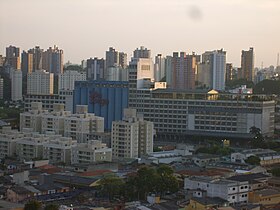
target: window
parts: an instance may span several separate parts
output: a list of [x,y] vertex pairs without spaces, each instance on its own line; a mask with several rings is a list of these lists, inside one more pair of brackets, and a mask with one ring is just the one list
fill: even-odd
[[232,199],[235,199],[235,196],[232,196]]

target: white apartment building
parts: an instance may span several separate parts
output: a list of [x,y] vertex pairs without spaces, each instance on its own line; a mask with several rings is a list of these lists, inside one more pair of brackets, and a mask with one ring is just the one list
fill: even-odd
[[85,81],[86,79],[86,73],[81,73],[77,71],[69,70],[67,72],[66,70],[63,74],[59,74],[58,77],[59,82],[58,85],[59,85],[58,88],[60,90],[69,90],[73,91],[74,89],[75,81]]
[[40,102],[34,102],[31,104],[31,108],[29,112],[20,113],[20,131],[28,130],[32,132],[37,132],[41,133],[42,129],[42,115],[48,113],[48,111],[42,109],[42,103]]
[[58,134],[62,135],[66,137],[71,137],[79,142],[83,142],[84,143],[92,139],[95,134],[104,132],[104,118],[96,116],[92,113],[87,113],[87,106],[78,105],[76,114],[71,114],[70,112],[64,111],[64,104],[54,104],[54,111],[50,112],[42,109],[42,102],[33,102],[32,105],[33,108],[28,112],[21,113],[20,118],[21,125],[20,126],[20,130],[22,131],[27,129],[33,132],[38,132],[44,134]]
[[92,139],[92,134],[100,132],[104,132],[104,118],[102,117],[96,116],[92,113],[88,113],[87,110],[87,106],[79,105],[76,108],[76,114],[73,114],[64,118],[64,136],[67,137],[71,137],[76,140],[80,143],[84,143]]
[[16,142],[17,142],[19,138],[24,137],[24,134],[20,133],[16,130],[16,131],[11,129],[11,127],[3,127],[0,134],[0,158],[11,157],[15,156],[16,152]]
[[208,177],[188,177],[190,178],[185,178],[184,183],[184,189],[193,194],[194,197],[203,197],[205,191],[207,197],[218,197],[228,201],[230,204],[239,203],[247,203],[248,201],[248,197],[249,185],[248,181],[241,182],[228,180],[224,179],[212,179]]
[[27,77],[27,94],[34,95],[40,95],[49,94],[53,94],[54,81],[54,77],[53,73],[50,73],[45,70],[35,70],[37,71],[28,74]]
[[11,84],[11,99],[14,101],[18,101],[22,100],[22,71],[20,70],[13,70],[13,68],[10,72]]
[[49,138],[44,135],[34,133],[30,133],[30,135],[19,139],[17,142],[16,147],[16,153],[20,159],[21,160],[23,160],[28,161],[36,158],[37,159],[42,159],[43,155],[43,143],[47,142]]
[[64,121],[66,117],[71,115],[71,113],[66,111],[64,111],[64,104],[54,104],[54,110],[51,112],[45,112],[41,117],[41,133],[46,134],[46,133],[50,133],[62,135],[64,134]]
[[102,161],[111,162],[112,160],[112,149],[107,147],[106,144],[100,142],[102,141],[95,140],[92,140],[87,143],[80,143],[73,146],[72,147],[72,151],[71,162],[72,164],[87,163],[101,162]]
[[43,157],[44,159],[48,159],[50,163],[63,163],[70,164],[71,162],[71,150],[72,146],[77,142],[73,141],[72,142],[72,138],[70,138],[59,136],[50,136],[50,138],[48,142],[43,143]]
[[108,67],[107,70],[106,75],[107,73],[106,78],[106,80],[109,81],[128,81],[128,70],[126,69],[121,68],[123,67],[117,66],[111,66],[113,67]]
[[144,121],[142,118],[138,118],[135,109],[124,109],[124,117],[123,121],[114,121],[112,124],[111,143],[113,154],[113,158],[137,158],[143,155],[153,153],[153,122]]

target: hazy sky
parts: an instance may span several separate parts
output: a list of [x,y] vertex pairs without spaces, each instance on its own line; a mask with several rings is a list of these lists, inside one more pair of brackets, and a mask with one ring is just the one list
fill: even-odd
[[227,51],[227,62],[233,62],[235,66],[240,66],[241,49],[247,49],[251,46],[255,47],[256,61],[256,66],[260,66],[263,61],[264,66],[276,65],[277,55],[280,50],[280,0],[0,0],[0,54],[5,54],[5,47],[11,44],[27,50],[37,45],[46,48],[55,44],[64,49],[65,59],[77,63],[90,57],[104,57],[109,46],[114,46],[117,50],[126,52],[130,57],[134,49],[142,45],[151,49],[153,55],[160,53],[167,55],[175,51],[196,52],[200,54],[207,50],[211,50],[223,48]]

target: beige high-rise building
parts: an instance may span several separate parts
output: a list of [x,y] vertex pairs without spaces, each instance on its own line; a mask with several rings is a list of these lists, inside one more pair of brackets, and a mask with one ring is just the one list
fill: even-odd
[[63,73],[63,61],[64,57],[63,50],[58,48],[58,46],[54,45],[54,47],[49,47],[49,49],[44,52],[43,53],[42,65],[43,69],[45,69],[49,72],[53,73],[55,76]]
[[254,50],[252,46],[248,51],[242,50],[241,61],[241,78],[250,81],[254,81],[255,72],[254,71]]
[[137,117],[136,109],[124,109],[124,119],[121,121],[114,121],[112,124],[111,143],[113,154],[113,158],[137,158],[143,155],[149,154],[153,152],[153,123],[148,121],[144,121],[142,117]]
[[25,76],[29,73],[32,73],[35,69],[33,67],[34,64],[33,61],[34,54],[29,51],[28,52],[24,51],[23,51],[21,55],[21,69],[23,73],[24,77]]
[[172,64],[172,81],[171,88],[176,89],[186,89],[191,90],[195,89],[195,74],[197,67],[197,62],[196,60],[198,56],[194,54],[188,55],[187,56],[185,52],[175,52],[173,53]]
[[30,95],[44,95],[53,94],[54,82],[54,77],[53,73],[50,73],[45,70],[35,70],[37,71],[28,74],[27,77],[27,94]]

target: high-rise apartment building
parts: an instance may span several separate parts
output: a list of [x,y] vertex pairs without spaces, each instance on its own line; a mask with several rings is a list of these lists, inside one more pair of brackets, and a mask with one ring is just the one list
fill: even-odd
[[127,54],[123,52],[119,52],[119,66],[123,68],[123,69],[127,68],[127,64],[128,62],[127,58]]
[[[113,67],[125,69],[127,66],[127,54],[123,52],[119,52],[117,51],[112,47],[111,46],[107,52],[106,50],[106,70],[104,74],[105,79],[109,81],[112,81],[110,77],[110,75],[112,75],[112,70],[114,70]],[[110,70],[111,72],[109,72],[109,68]]]
[[10,46],[6,48],[6,65],[8,65],[14,69],[19,70],[20,68],[20,48],[10,45]]
[[165,73],[167,85],[169,87],[171,87],[173,79],[172,68],[172,60],[173,60],[172,56],[166,56],[165,61]]
[[38,46],[35,46],[35,48],[28,50],[28,53],[34,55],[32,56],[33,58],[33,64],[32,71],[39,70],[40,70],[44,67],[42,67],[43,63],[43,52],[45,51]]
[[29,51],[28,52],[24,51],[23,51],[21,55],[21,68],[24,78],[28,73],[32,73],[34,70],[33,66],[34,68],[33,60],[34,54]]
[[233,69],[233,67],[232,63],[227,63],[226,66],[226,81],[230,81],[233,80],[234,74]]
[[86,79],[86,74],[82,72],[83,73],[81,73],[77,71],[67,70],[69,71],[65,71],[63,74],[59,74],[58,77],[58,89],[61,90],[74,90],[75,81],[85,81]]
[[47,70],[49,72],[54,74],[55,76],[63,73],[63,58],[64,60],[63,50],[58,48],[58,46],[54,45],[54,47],[49,47],[43,54],[43,69]]
[[141,117],[137,117],[136,110],[134,109],[124,109],[124,117],[122,121],[114,121],[112,124],[111,143],[113,154],[113,158],[137,158],[143,155],[149,154],[153,152],[153,122],[144,121]]
[[143,46],[140,46],[142,47],[136,49],[135,51],[134,49],[133,58],[137,59],[140,58],[151,58],[151,50],[148,49]]
[[20,70],[13,70],[13,68],[10,72],[11,84],[11,99],[14,101],[18,101],[22,100],[22,71]]
[[127,54],[123,52],[119,52],[117,51],[112,47],[111,46],[107,52],[106,50],[106,68],[117,66],[119,67],[126,68],[127,66]]
[[154,76],[155,81],[158,82],[162,80],[166,75],[165,70],[166,72],[165,65],[165,58],[162,54],[158,54],[155,58]]
[[148,84],[152,82],[150,81],[154,81],[154,64],[152,58],[140,58],[136,60],[133,61],[137,61],[137,89],[139,89],[143,88],[147,86],[146,84]]
[[0,67],[4,66],[5,60],[6,58],[2,55],[0,55]]
[[198,83],[198,87],[209,90],[210,89],[212,89],[212,79],[213,75],[212,74],[212,70],[210,62],[203,62],[198,64],[197,79]]
[[[202,57],[202,65],[210,65],[210,86],[209,88],[217,90],[224,90],[225,88],[226,67],[226,52],[222,49],[220,50],[208,51],[203,54]],[[205,73],[203,72],[198,72],[201,73]],[[208,71],[207,67],[206,70]]]
[[90,80],[97,80],[104,79],[105,67],[105,61],[102,57],[101,59],[95,57],[93,60],[93,58],[87,59],[87,79]]
[[53,73],[46,72],[46,70],[35,70],[37,71],[28,74],[27,77],[27,94],[33,95],[32,94],[36,95],[53,94],[54,78]]
[[2,79],[0,75],[0,99],[1,101],[4,97],[4,82],[3,77]]
[[187,56],[185,52],[180,52],[180,55],[177,51],[173,53],[172,66],[172,81],[171,88],[176,89],[186,89],[190,90],[195,89],[195,74],[197,66],[197,64],[196,60],[197,56],[193,53],[192,55],[188,55]]
[[242,50],[241,61],[241,78],[250,81],[254,81],[254,75],[255,77],[254,68],[254,49],[251,47],[248,51]]

